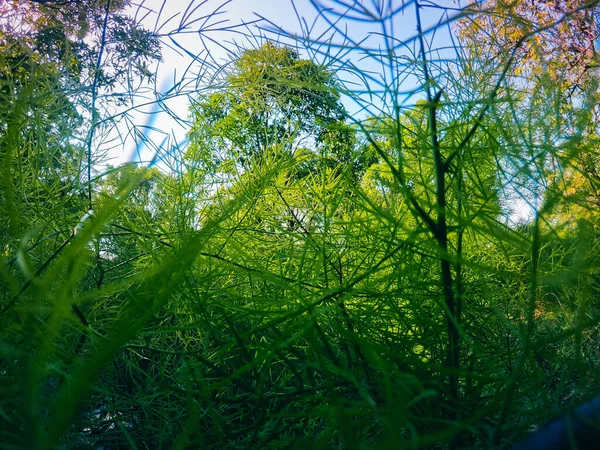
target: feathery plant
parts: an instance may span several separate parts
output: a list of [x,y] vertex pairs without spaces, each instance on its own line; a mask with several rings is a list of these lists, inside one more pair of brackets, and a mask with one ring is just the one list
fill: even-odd
[[[597,190],[595,115],[596,82],[581,90],[568,106],[563,105],[564,87],[549,70],[532,79],[514,71],[521,49],[542,34],[597,6],[588,2],[541,26],[527,28],[508,51],[489,58],[468,40],[471,24],[495,11],[426,2],[368,2],[311,0],[315,19],[311,25],[299,15],[300,33],[292,33],[265,19],[241,28],[220,21],[227,2],[204,15],[205,2],[192,2],[180,13],[169,17],[165,1],[157,12],[142,3],[128,20],[119,14],[128,2],[98,2],[90,27],[101,49],[86,61],[66,44],[54,65],[38,59],[33,41],[4,24],[1,40],[0,115],[2,278],[0,440],[5,448],[506,448],[557,413],[597,393],[597,231],[594,224]],[[190,58],[190,67],[170,89],[161,90],[148,55],[158,43]],[[150,106],[187,126],[189,145],[178,144],[172,137],[154,143],[155,124],[135,125],[135,112]],[[232,62],[221,65],[210,52],[188,49],[179,39],[197,26],[201,41],[235,33],[249,45],[227,48]],[[132,135],[139,151],[133,162],[114,169],[102,160],[114,142],[127,142]],[[139,63],[135,72],[111,65],[110,54],[123,51]],[[88,73],[65,74],[56,68],[92,60]],[[190,97],[189,118],[174,111],[168,101]],[[60,30],[60,6],[46,1],[55,25]],[[516,220],[514,204],[524,205],[530,217]],[[144,147],[156,154],[147,166],[141,163]]]

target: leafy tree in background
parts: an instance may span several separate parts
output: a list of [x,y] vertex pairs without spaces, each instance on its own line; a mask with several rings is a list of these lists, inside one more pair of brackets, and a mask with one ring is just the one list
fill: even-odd
[[[91,206],[92,194],[92,165],[100,156],[96,150],[95,132],[104,127],[110,129],[109,122],[100,125],[100,117],[106,114],[115,98],[120,102],[123,98],[115,94],[115,88],[120,84],[149,78],[149,64],[161,58],[158,38],[122,11],[129,3],[120,1],[44,2],[3,0],[0,4],[0,94],[3,107],[0,116],[0,128],[4,132],[0,141],[0,152],[5,170],[2,178],[3,222],[7,227],[3,234],[3,248],[11,248],[21,237],[20,226],[33,227],[42,235],[54,235],[61,239],[69,239],[70,230]],[[38,258],[48,257],[52,252],[49,248],[45,255],[39,254]]]
[[[160,58],[160,46],[157,36],[141,26],[123,10],[131,4],[129,0],[87,0],[71,2],[58,1],[12,0],[2,0],[0,7],[2,18],[0,22],[0,34],[4,46],[19,42],[21,46],[20,55],[25,64],[30,60],[38,64],[50,64],[60,74],[65,90],[73,95],[81,84],[98,89],[111,89],[126,80],[134,81],[152,78],[150,64]],[[103,57],[102,65],[97,65],[101,53]],[[126,97],[119,100],[127,101]],[[93,94],[88,90],[87,95]]]
[[[598,63],[597,44],[600,33],[600,7],[597,2],[576,1],[534,2],[525,1],[507,2],[488,1],[476,5],[473,15],[459,21],[456,29],[465,42],[478,42],[479,46],[470,46],[468,50],[480,59],[497,60],[496,67],[499,72],[508,61],[505,83],[506,92],[510,98],[512,120],[519,122],[517,133],[501,136],[507,147],[528,148],[530,158],[538,160],[525,174],[530,181],[520,180],[529,192],[528,201],[543,191],[551,195],[566,195],[568,202],[557,202],[557,208],[565,212],[565,208],[587,215],[593,214],[596,191],[591,149],[597,145],[599,117]],[[532,118],[528,110],[539,107],[533,101],[552,106],[540,116]],[[549,150],[548,159],[535,158],[535,148],[544,147]],[[534,147],[523,145],[526,134],[530,134],[536,129]],[[536,180],[537,187],[531,184],[532,179]]]
[[[86,185],[85,166],[89,166],[99,155],[92,155],[94,132],[98,126],[100,109],[106,109],[115,96],[107,96],[118,84],[151,76],[148,64],[161,58],[158,39],[122,12],[129,3],[121,1],[44,2],[3,0],[0,4],[0,91],[3,107],[0,116],[0,128],[4,131],[0,151],[6,168],[2,191],[7,209],[6,215],[15,238],[18,225],[13,221],[32,213],[36,216],[24,220],[29,223],[46,222],[43,226],[56,231],[60,226],[51,219],[58,210],[81,218],[85,210],[82,200],[92,192]],[[8,179],[11,166],[19,166],[22,179]],[[129,101],[124,97],[116,96],[117,101]]]
[[[489,1],[478,5],[476,15],[459,21],[457,29],[466,42],[476,40],[481,45],[468,49],[479,57],[498,58],[502,65],[512,53],[512,64],[507,67],[506,90],[511,99],[509,116],[517,123],[517,132],[501,136],[505,146],[528,151],[533,162],[520,181],[529,202],[534,197],[560,197],[566,201],[554,201],[555,207],[553,223],[563,229],[573,229],[580,218],[596,222],[597,182],[595,149],[598,142],[598,58],[596,48],[599,35],[599,7],[597,2],[514,2],[510,3]],[[539,116],[531,118],[529,111],[544,105],[553,105]],[[523,145],[526,134],[532,135],[533,130],[540,130],[534,133],[535,147]],[[540,147],[548,150],[546,159],[535,158],[535,153]]]
[[337,162],[348,161],[354,157],[354,131],[344,123],[344,116],[339,94],[335,87],[335,77],[327,68],[309,60],[301,59],[296,51],[291,48],[267,42],[259,48],[244,51],[240,57],[234,60],[225,81],[225,88],[196,100],[192,105],[193,126],[189,134],[191,141],[188,159],[193,160],[216,161],[219,165],[238,164],[246,168],[250,167],[252,159],[263,154],[268,147],[279,146],[286,152],[293,154],[297,148],[306,147],[319,152],[328,152]]
[[514,67],[515,73],[527,79],[540,79],[548,75],[555,83],[561,83],[564,90],[565,100],[577,94],[594,78],[598,61],[596,43],[600,34],[600,10],[597,1],[570,0],[544,1],[528,1],[522,0],[510,2],[491,0],[477,3],[469,9],[473,14],[459,22],[458,29],[461,36],[472,42],[478,42],[480,46],[471,48],[478,56],[505,61],[512,51],[518,64]]

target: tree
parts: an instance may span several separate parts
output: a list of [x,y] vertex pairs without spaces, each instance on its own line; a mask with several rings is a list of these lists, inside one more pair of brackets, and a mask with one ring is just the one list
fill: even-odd
[[[83,84],[89,87],[93,84],[96,90],[113,89],[126,80],[134,81],[153,77],[148,64],[160,58],[159,38],[123,12],[130,4],[130,0],[93,0],[71,1],[1,0],[0,5],[0,45],[6,47],[18,42],[21,46],[20,55],[25,64],[31,56],[34,63],[50,65],[60,74],[63,87],[72,93]],[[103,55],[102,64],[98,65],[99,55]]]
[[94,136],[100,122],[99,110],[107,107],[117,96],[111,95],[119,84],[150,75],[147,65],[160,58],[158,38],[122,12],[128,2],[88,0],[78,2],[1,0],[0,5],[0,101],[2,105],[0,116],[0,154],[4,169],[0,183],[3,208],[0,212],[5,218],[2,231],[2,248],[10,248],[20,239],[22,230],[36,229],[42,233],[59,233],[66,239],[65,219],[73,225],[92,207],[92,165],[95,161]]
[[266,149],[273,146],[280,146],[292,155],[297,147],[308,147],[318,152],[330,152],[331,157],[343,162],[354,156],[354,131],[344,124],[344,110],[335,86],[335,77],[327,68],[312,61],[300,58],[299,54],[291,48],[267,42],[258,49],[246,50],[234,62],[222,89],[196,100],[191,106],[193,125],[189,135],[191,143],[188,158],[193,161],[215,162],[223,167],[226,161],[248,168],[253,158],[263,154]]
[[[44,205],[50,205],[60,198],[70,200],[87,197],[91,201],[91,186],[86,190],[82,184],[85,178],[85,165],[91,166],[94,160],[92,140],[99,121],[100,100],[106,108],[117,96],[104,95],[115,89],[119,84],[141,77],[147,79],[151,74],[147,65],[160,58],[158,38],[122,12],[129,2],[92,0],[73,2],[51,1],[24,1],[2,0],[0,4],[0,100],[3,106],[0,115],[0,129],[3,133],[0,145],[0,155],[4,161],[5,172],[2,183],[4,199],[10,211],[6,212],[9,224],[33,211],[34,217],[27,218],[38,227],[38,219],[55,228]],[[79,218],[87,208],[81,205],[71,212]],[[53,201],[46,201],[48,192],[57,193]],[[35,207],[26,212],[21,208],[27,204]],[[62,210],[55,204],[48,209],[55,211]],[[13,179],[16,173],[23,175],[23,179]]]
[[[600,31],[600,6],[596,1],[512,2],[487,1],[479,4],[471,17],[460,20],[457,29],[469,51],[478,56],[498,60],[497,66],[506,68],[502,91],[510,96],[513,119],[521,122],[519,133],[503,137],[507,145],[525,147],[522,143],[526,133],[533,137],[532,146],[548,148],[545,159],[536,158],[536,167],[526,173],[530,180],[522,186],[542,197],[553,196],[560,200],[554,202],[557,209],[568,215],[567,209],[584,215],[585,203],[593,206],[596,188],[593,150],[597,141],[599,120],[598,61],[596,47]],[[542,115],[532,116],[530,110],[540,111]],[[537,188],[531,184],[532,179],[536,179]]]
[[579,93],[595,75],[595,68],[598,64],[596,42],[600,34],[600,8],[597,1],[570,0],[542,1],[537,0],[531,1],[520,0],[511,2],[496,0],[475,3],[470,9],[471,15],[458,22],[458,32],[463,39],[479,44],[470,48],[481,57],[496,59],[502,63],[514,52],[514,61],[518,61],[518,66],[513,66],[515,75],[528,79],[538,79],[546,73],[554,82],[563,85],[566,99]]

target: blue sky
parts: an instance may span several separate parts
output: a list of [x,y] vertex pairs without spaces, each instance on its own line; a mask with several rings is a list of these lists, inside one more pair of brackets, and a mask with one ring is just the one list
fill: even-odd
[[[143,23],[149,29],[159,29],[164,35],[163,62],[157,66],[157,84],[140,89],[137,101],[139,107],[124,116],[117,133],[123,138],[115,140],[109,153],[112,166],[129,161],[149,161],[157,151],[164,152],[175,145],[184,144],[187,125],[189,99],[218,81],[219,68],[225,66],[240,49],[256,46],[262,35],[278,39],[287,44],[294,43],[291,39],[273,34],[272,29],[276,26],[290,33],[322,40],[331,39],[335,46],[329,47],[312,45],[309,51],[301,51],[304,57],[312,57],[323,62],[337,50],[336,44],[342,43],[345,36],[365,47],[377,48],[386,44],[381,36],[381,24],[353,19],[341,19],[331,15],[319,15],[316,6],[309,0],[232,0],[226,3],[220,0],[166,0],[147,0],[136,10],[139,17],[145,16]],[[355,75],[339,72],[349,89],[378,89],[378,80],[389,85],[390,73],[372,58],[366,58],[357,52],[339,54],[341,60],[353,63],[364,73],[370,73],[371,80],[361,81]],[[399,48],[396,52],[410,60],[419,48],[414,38],[417,31],[414,6],[410,5],[387,23],[387,32],[393,35]],[[431,28],[443,19],[444,10],[436,6],[455,8],[460,6],[451,1],[442,0],[424,4],[421,14],[424,30]],[[372,98],[360,106],[345,97],[345,106],[354,114],[375,114],[388,103],[385,99]],[[434,48],[443,48],[451,44],[447,27],[441,27],[437,33],[427,35],[427,44]],[[420,83],[413,75],[401,76],[401,90],[410,91]],[[400,0],[383,0],[384,7],[397,8],[404,3]],[[363,4],[373,11],[382,0],[363,0]],[[337,11],[344,11],[334,0],[319,2],[326,7],[335,6]],[[142,142],[133,138],[133,129],[145,137]],[[331,24],[337,20],[336,25],[340,33],[332,33]],[[356,15],[358,8],[347,13]],[[367,105],[371,110],[360,112]],[[406,65],[415,66],[408,60]],[[405,95],[400,101],[407,102]]]

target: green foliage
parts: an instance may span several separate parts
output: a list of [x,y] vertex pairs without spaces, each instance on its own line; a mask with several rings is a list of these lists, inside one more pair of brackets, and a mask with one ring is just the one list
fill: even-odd
[[298,53],[290,48],[267,42],[257,49],[245,51],[235,62],[226,80],[227,87],[199,99],[192,104],[193,126],[189,133],[191,144],[188,158],[214,168],[213,164],[222,165],[229,161],[247,168],[255,155],[259,155],[271,146],[282,146],[292,154],[298,146],[312,145],[318,150],[328,151],[339,159],[349,158],[353,151],[354,131],[343,123],[344,113],[332,74],[326,68],[306,59],[300,59]]
[[[62,77],[62,81],[71,88],[95,78],[97,87],[113,88],[124,81],[153,77],[148,63],[160,58],[160,43],[156,34],[148,31],[122,10],[131,3],[127,0],[93,0],[71,1],[1,0],[0,5],[4,14],[0,24],[0,45],[7,47],[17,44],[20,48],[18,54],[13,56],[20,58],[26,63],[30,59],[37,64],[52,66]],[[96,66],[100,55],[105,57],[101,67]]]
[[[337,1],[314,3],[329,29],[317,38],[304,37],[308,52],[327,47],[325,64],[302,58],[298,38],[279,31],[280,41],[244,51],[228,66],[223,84],[208,85],[191,103],[190,146],[172,150],[171,164],[105,166],[92,178],[92,148],[107,130],[100,125],[113,98],[101,96],[123,81],[119,60],[98,68],[84,56],[86,36],[99,36],[105,23],[111,36],[105,50],[141,63],[157,51],[155,38],[122,13],[125,2],[79,2],[69,11],[65,2],[8,2],[16,15],[34,11],[21,32],[3,23],[0,51],[0,115],[0,448],[509,448],[534,428],[584,399],[598,395],[599,274],[597,212],[597,123],[591,111],[598,84],[582,88],[578,102],[562,105],[564,86],[542,69],[521,82],[511,69],[521,55],[494,61],[490,49],[467,40],[455,45],[455,59],[433,60],[420,20],[429,6],[416,4],[418,53],[407,59],[412,40],[397,46],[390,20],[401,11]],[[332,51],[340,30],[338,19],[377,24],[386,47],[355,41],[338,54]],[[340,100],[372,101],[377,82],[390,106],[366,117],[348,112]],[[409,73],[418,81],[414,105],[400,104],[399,75]],[[369,79],[355,60],[373,60],[392,78],[371,79],[362,90],[356,81]],[[516,198],[530,211],[530,217],[515,218]],[[76,99],[96,98],[86,111]]]

